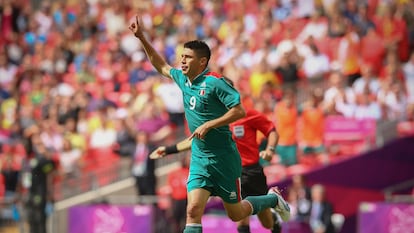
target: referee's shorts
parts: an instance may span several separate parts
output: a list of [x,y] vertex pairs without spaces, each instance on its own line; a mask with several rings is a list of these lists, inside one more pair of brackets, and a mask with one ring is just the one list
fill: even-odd
[[253,196],[266,195],[268,191],[267,181],[263,171],[263,167],[258,163],[256,164],[244,166],[242,167],[241,186],[241,191],[242,197],[243,199],[247,197],[248,196]]

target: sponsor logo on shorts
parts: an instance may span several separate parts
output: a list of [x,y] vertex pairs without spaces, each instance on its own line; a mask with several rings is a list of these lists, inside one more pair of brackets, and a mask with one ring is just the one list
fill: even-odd
[[236,192],[232,191],[234,192],[230,192],[229,198],[232,199],[237,199],[237,195]]

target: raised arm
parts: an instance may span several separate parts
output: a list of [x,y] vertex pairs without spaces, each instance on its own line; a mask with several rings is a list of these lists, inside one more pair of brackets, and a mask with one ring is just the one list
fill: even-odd
[[142,18],[137,15],[134,22],[129,26],[129,28],[140,41],[151,63],[159,73],[166,77],[171,78],[170,73],[171,68],[172,68],[165,60],[155,49],[144,35],[144,27],[142,22]]

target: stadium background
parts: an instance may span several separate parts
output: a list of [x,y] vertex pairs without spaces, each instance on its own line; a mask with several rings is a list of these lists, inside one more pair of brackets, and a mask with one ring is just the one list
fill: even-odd
[[[131,18],[137,13],[141,14],[148,29],[148,37],[171,64],[178,65],[176,58],[181,49],[180,44],[189,39],[204,39],[212,48],[211,69],[220,72],[235,81],[246,107],[254,107],[264,112],[283,130],[274,117],[284,92],[288,88],[295,90],[297,107],[300,113],[313,97],[319,97],[325,113],[320,121],[309,126],[300,116],[294,122],[295,132],[294,143],[299,145],[310,144],[303,136],[304,129],[324,125],[323,135],[312,135],[317,139],[323,139],[327,154],[322,156],[304,155],[298,147],[297,163],[290,166],[281,163],[277,158],[265,167],[269,184],[289,188],[293,174],[303,174],[309,185],[321,182],[327,189],[327,199],[333,203],[335,212],[346,218],[341,232],[370,232],[379,227],[386,232],[392,231],[379,223],[396,224],[402,229],[391,232],[407,232],[414,227],[408,221],[414,217],[411,205],[394,207],[403,212],[399,216],[404,222],[388,219],[390,215],[385,214],[372,225],[362,229],[363,213],[379,213],[369,202],[394,203],[412,203],[413,178],[414,86],[414,2],[410,0],[343,0],[275,0],[151,1],[79,0],[57,1],[2,0],[0,4],[0,97],[1,184],[0,192],[2,197],[0,231],[5,232],[27,232],[23,203],[12,204],[16,191],[6,178],[24,173],[22,165],[30,152],[26,142],[36,137],[60,163],[53,187],[54,210],[50,212],[48,224],[51,232],[66,232],[77,224],[70,221],[68,210],[79,205],[93,206],[97,204],[132,207],[138,204],[156,204],[154,208],[157,218],[151,226],[155,232],[168,232],[168,221],[160,217],[169,206],[169,190],[165,177],[178,167],[182,154],[156,161],[157,196],[137,195],[131,173],[131,146],[135,149],[136,138],[122,138],[130,130],[147,133],[153,145],[168,144],[184,137],[188,132],[183,122],[176,121],[182,113],[179,90],[167,80],[160,79],[148,62],[138,42],[127,29]],[[213,200],[208,208],[213,213],[220,213],[222,207]],[[367,68],[371,68],[371,79],[365,79]],[[22,190],[23,198],[28,190]]]

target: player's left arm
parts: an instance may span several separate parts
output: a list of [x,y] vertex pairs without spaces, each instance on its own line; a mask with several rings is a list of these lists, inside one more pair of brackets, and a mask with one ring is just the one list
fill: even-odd
[[231,123],[244,117],[246,113],[242,105],[240,104],[239,104],[231,108],[223,115],[222,116],[212,120],[206,122],[202,125],[197,128],[190,137],[191,138],[205,139],[204,138],[205,136],[211,129],[216,128],[223,126],[228,125]]
[[173,154],[189,150],[191,149],[192,139],[190,138],[185,138],[185,139],[181,141],[176,144],[168,146],[160,146],[156,149],[149,155],[150,159],[157,159],[165,156],[171,154]]

